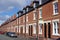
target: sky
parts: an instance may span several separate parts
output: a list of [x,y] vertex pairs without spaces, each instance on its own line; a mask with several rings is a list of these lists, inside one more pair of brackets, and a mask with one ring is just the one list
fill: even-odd
[[25,6],[30,4],[31,2],[31,0],[0,0],[0,25],[6,21],[6,20],[12,16],[12,15],[17,14],[18,11],[23,9]]

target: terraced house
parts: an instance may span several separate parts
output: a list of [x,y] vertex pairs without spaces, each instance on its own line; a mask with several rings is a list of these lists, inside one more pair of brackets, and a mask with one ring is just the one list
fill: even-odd
[[[47,1],[43,0],[35,0],[29,5],[27,5],[27,6],[23,8],[23,10],[18,12],[18,17],[14,16],[15,17],[11,20],[13,21],[9,20],[7,23],[7,21],[1,25],[0,29],[1,31],[10,32],[15,32],[20,35],[28,37],[34,37],[38,36],[40,39],[40,37],[43,38],[50,38],[54,40],[60,38],[60,0],[51,0],[53,1],[49,0],[51,1],[45,0]],[[47,4],[44,2],[49,2]]]

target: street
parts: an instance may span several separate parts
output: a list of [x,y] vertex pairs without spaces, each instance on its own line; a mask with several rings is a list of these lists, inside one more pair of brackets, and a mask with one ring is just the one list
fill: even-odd
[[18,38],[14,38],[6,36],[7,35],[1,35],[0,33],[0,40],[20,40]]
[[0,40],[36,40],[32,38],[27,38],[20,36],[19,36],[16,38],[10,37],[5,35],[1,35],[0,33]]

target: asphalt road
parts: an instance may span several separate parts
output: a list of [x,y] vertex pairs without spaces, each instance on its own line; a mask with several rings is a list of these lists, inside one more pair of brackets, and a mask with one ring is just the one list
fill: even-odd
[[21,40],[19,38],[15,38],[9,37],[5,35],[1,35],[0,33],[0,40]]
[[0,33],[0,40],[35,40],[31,38],[31,39],[26,38],[21,36],[19,36],[16,38],[10,37],[5,35],[1,35]]

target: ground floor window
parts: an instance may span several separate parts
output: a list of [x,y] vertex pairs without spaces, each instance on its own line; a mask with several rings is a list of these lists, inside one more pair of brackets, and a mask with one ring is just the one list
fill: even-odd
[[26,33],[28,33],[28,28],[29,28],[27,24],[26,29]]
[[36,34],[36,24],[33,24],[33,34]]
[[16,28],[16,32],[18,32],[18,25]]
[[23,27],[23,33],[25,33],[25,27]]
[[42,24],[39,24],[39,34],[42,34]]
[[19,28],[19,34],[20,32],[20,26]]
[[53,23],[53,34],[56,34],[54,35],[58,34],[58,22],[56,21],[54,22]]

